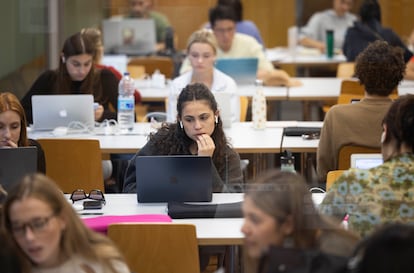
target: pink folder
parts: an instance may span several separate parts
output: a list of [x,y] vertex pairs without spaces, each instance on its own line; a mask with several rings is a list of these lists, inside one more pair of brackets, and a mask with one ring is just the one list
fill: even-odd
[[86,226],[95,231],[100,232],[106,234],[109,225],[115,223],[131,223],[138,222],[136,223],[151,222],[172,222],[172,219],[168,215],[162,214],[139,214],[135,215],[115,216],[101,216],[89,218],[82,218]]

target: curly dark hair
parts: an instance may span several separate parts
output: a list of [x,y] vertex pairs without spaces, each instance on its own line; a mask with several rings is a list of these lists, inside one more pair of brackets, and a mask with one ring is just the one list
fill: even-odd
[[[194,140],[188,137],[184,130],[179,125],[177,120],[177,123],[164,123],[160,129],[155,133],[150,134],[150,139],[154,146],[156,147],[160,154],[173,155],[191,154],[189,149]],[[202,100],[207,102],[214,113],[218,110],[218,106],[213,94],[204,84],[198,83],[186,85],[181,92],[177,101],[177,110],[178,120],[181,120],[182,112],[186,102],[193,101],[198,101]],[[229,144],[224,132],[221,118],[219,115],[218,121],[211,136],[215,144],[215,148],[212,159],[219,173],[222,173],[226,166],[226,148]]]
[[356,59],[355,74],[364,86],[367,93],[372,95],[387,96],[396,88],[404,76],[405,70],[405,63],[403,57],[403,49],[389,45],[386,41],[378,40],[372,43],[371,43],[358,55]]
[[396,140],[397,149],[399,149],[403,143],[407,145],[411,146],[412,152],[414,152],[414,95],[408,94],[398,98],[391,106],[386,115],[383,122],[387,127],[387,132],[385,142],[386,144],[392,140]]

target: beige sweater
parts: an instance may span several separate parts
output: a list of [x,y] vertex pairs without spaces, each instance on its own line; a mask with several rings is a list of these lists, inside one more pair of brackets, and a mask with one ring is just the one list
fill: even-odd
[[392,100],[388,98],[365,98],[358,103],[337,105],[331,108],[326,115],[321,133],[317,155],[317,171],[320,182],[325,181],[327,172],[331,170],[336,170],[338,165],[338,157],[339,151],[342,146],[350,144],[373,147],[381,147],[380,139],[382,131],[382,121],[392,102]]

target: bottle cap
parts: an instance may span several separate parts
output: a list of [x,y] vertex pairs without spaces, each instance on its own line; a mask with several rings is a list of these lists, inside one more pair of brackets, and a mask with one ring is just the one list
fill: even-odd
[[124,75],[125,76],[129,76],[131,74],[128,72],[124,72],[123,76]]
[[259,79],[256,79],[255,81],[255,85],[258,86],[263,86],[263,80]]

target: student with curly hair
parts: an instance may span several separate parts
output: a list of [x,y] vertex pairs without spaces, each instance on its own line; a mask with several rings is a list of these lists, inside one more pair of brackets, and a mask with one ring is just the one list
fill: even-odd
[[380,148],[380,138],[382,130],[382,121],[392,102],[389,96],[398,85],[403,78],[405,69],[405,63],[403,57],[401,48],[390,46],[387,42],[378,40],[371,44],[357,57],[355,71],[356,76],[365,89],[365,97],[358,103],[335,105],[328,112],[325,117],[321,133],[317,155],[317,170],[319,178],[321,182],[325,181],[327,171],[336,170],[338,166],[338,155],[341,147],[349,144]]
[[126,173],[124,185],[124,192],[132,193],[136,192],[136,178],[135,157],[139,156],[162,155],[188,155],[211,156],[213,164],[213,192],[230,191],[231,184],[240,184],[242,181],[242,175],[239,154],[232,149],[227,141],[222,125],[222,121],[218,109],[217,103],[212,93],[204,84],[198,83],[194,83],[186,86],[181,92],[177,101],[177,121],[174,123],[166,123],[155,133],[151,134],[147,143],[130,161]]
[[366,236],[383,224],[396,222],[414,224],[414,95],[409,94],[398,98],[390,107],[382,123],[381,147],[384,164],[367,170],[359,169],[351,169],[343,173],[334,183],[327,193],[320,207],[324,213],[341,217],[348,213],[349,217],[348,223],[349,229],[358,232],[361,236]]

